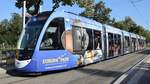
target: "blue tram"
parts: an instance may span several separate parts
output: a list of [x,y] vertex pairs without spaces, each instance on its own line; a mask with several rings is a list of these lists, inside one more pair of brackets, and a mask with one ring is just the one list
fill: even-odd
[[145,38],[141,36],[134,34],[115,28],[108,25],[103,25],[93,20],[88,19],[74,14],[62,11],[57,11],[53,13],[49,12],[51,11],[47,11],[39,14],[30,18],[26,25],[26,28],[23,29],[19,40],[18,43],[15,62],[16,69],[23,72],[41,72],[68,69],[97,62],[117,56],[122,56],[120,55],[126,54],[130,52],[135,52],[136,50],[143,49],[144,47]]

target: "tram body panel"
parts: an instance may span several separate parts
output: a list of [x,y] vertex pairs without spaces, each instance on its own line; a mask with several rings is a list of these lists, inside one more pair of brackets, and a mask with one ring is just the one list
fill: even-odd
[[77,64],[79,57],[80,56],[74,55],[73,55],[67,51],[63,50],[59,50],[57,51],[41,51],[37,54],[38,64],[39,68],[38,66],[38,71],[47,71],[58,70],[67,69],[79,66]]

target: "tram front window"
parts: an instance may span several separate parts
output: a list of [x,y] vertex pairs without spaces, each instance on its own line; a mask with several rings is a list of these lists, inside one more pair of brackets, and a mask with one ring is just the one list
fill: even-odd
[[25,29],[25,33],[22,40],[20,48],[26,49],[29,50],[33,49],[35,47],[37,40],[39,36],[44,23],[45,22],[40,22],[42,21],[38,22],[30,22]]
[[39,37],[42,29],[44,25],[48,18],[49,14],[43,13],[45,14],[39,14],[38,16],[32,17],[26,25],[26,28],[23,30],[21,38],[20,37],[21,42],[19,46],[20,46],[20,50],[19,48],[18,53],[17,59],[20,60],[26,60],[31,58],[33,54],[33,52]]

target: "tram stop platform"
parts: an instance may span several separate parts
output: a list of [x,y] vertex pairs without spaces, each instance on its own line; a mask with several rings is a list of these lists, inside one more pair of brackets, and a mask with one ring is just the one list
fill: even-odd
[[114,82],[112,83],[115,84],[150,84],[150,55],[148,55],[148,56],[143,59],[143,60],[136,64],[134,65],[136,66],[134,66],[129,70],[121,76]]

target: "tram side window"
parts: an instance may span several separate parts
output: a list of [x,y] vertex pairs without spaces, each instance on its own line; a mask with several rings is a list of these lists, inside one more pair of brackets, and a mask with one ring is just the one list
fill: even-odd
[[140,39],[140,44],[142,47],[142,39]]
[[143,44],[142,39],[140,39],[140,44],[142,49]]
[[135,45],[135,38],[132,38],[132,46],[134,49]]
[[140,45],[140,39],[138,39],[138,45]]
[[72,26],[73,30],[72,29],[73,39],[73,50],[74,52],[83,50],[81,48],[81,27],[76,26]]
[[114,34],[114,46],[117,46],[118,44],[118,38],[117,34]]
[[118,35],[118,44],[119,54],[121,54],[121,46],[122,48],[121,43],[121,35]]
[[142,40],[142,47],[144,47],[144,40]]
[[121,49],[121,35],[118,35],[118,39],[119,43],[118,43]]
[[121,54],[121,35],[117,34],[114,34],[114,52],[119,53],[117,54]]
[[65,29],[64,26],[64,19],[62,18],[57,18],[53,20],[52,20],[46,30],[43,38],[40,46],[40,50],[55,50],[60,49],[58,50],[63,49],[62,43],[61,40],[61,36]]
[[[93,42],[93,38],[90,38],[90,36],[87,30],[89,30],[89,29],[78,27],[80,26],[73,26],[73,34],[72,32],[73,36],[73,48],[74,52],[79,52],[87,50],[87,49],[89,45],[90,40],[88,39],[92,39]],[[92,34],[92,30],[90,30],[91,32],[91,36]],[[93,48],[93,43],[92,45],[92,50]]]
[[89,39],[89,43],[87,49],[88,50],[93,50],[94,46],[93,38],[93,34],[92,29],[86,29],[87,34],[88,32]]
[[93,30],[94,34],[94,49],[101,49],[101,32],[96,30]]
[[112,33],[108,33],[108,38],[109,50],[109,56],[113,56],[114,46],[113,34]]
[[128,48],[130,46],[129,37],[125,36],[125,48]]
[[135,52],[136,44],[136,38],[132,38],[132,47]]
[[113,38],[113,34],[112,33],[108,33],[108,36],[109,46],[113,46],[114,43]]

